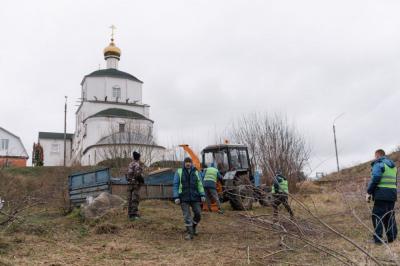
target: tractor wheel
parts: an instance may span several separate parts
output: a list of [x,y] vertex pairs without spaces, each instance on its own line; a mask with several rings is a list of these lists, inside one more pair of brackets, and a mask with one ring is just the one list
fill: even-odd
[[273,201],[273,197],[271,192],[269,188],[264,185],[261,185],[256,191],[258,195],[259,204],[265,207],[268,206],[272,206]]
[[272,206],[273,198],[271,194],[269,194],[264,197],[260,199],[259,200],[260,205],[265,206],[263,207]]
[[248,175],[237,175],[233,181],[233,186],[231,190],[230,189],[229,198],[230,204],[234,210],[248,210],[252,209],[253,199],[254,201],[254,196],[252,187],[253,187]]

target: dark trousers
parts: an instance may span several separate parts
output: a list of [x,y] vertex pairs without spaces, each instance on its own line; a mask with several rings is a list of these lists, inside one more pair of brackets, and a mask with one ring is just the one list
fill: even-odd
[[372,220],[375,231],[374,238],[375,242],[381,242],[383,235],[383,229],[385,229],[386,234],[388,242],[392,242],[397,236],[397,227],[395,217],[394,207],[395,203],[394,201],[385,201],[375,200],[372,212]]
[[[192,226],[193,224],[197,224],[200,222],[201,218],[201,209],[200,202],[181,202],[181,207],[184,219],[185,226]],[[189,209],[192,209],[194,215],[192,219],[192,217],[191,210]]]
[[278,208],[281,203],[286,209],[290,215],[291,219],[293,217],[293,213],[288,203],[288,196],[284,194],[274,194],[274,198],[272,206],[273,206],[273,213],[274,221],[277,221],[278,213]]
[[141,186],[141,184],[137,183],[133,183],[128,185],[127,197],[128,203],[128,216],[130,217],[137,216],[139,215],[138,210],[139,203],[140,199],[139,193]]
[[214,188],[205,187],[204,190],[205,190],[206,198],[208,209],[210,212],[211,210],[211,202],[213,201],[217,202],[216,203],[219,211],[220,209],[221,211],[221,206],[217,190]]

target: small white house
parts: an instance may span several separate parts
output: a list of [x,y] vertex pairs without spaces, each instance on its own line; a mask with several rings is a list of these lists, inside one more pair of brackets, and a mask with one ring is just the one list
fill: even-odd
[[7,166],[21,167],[25,167],[27,161],[29,157],[24,146],[23,145],[21,139],[17,136],[1,127],[0,128],[0,167]]
[[[39,137],[38,141],[43,149],[43,166],[63,166],[64,162],[64,133],[48,132],[39,132]],[[68,165],[71,158],[71,150],[72,144],[73,134],[66,134],[66,164]]]

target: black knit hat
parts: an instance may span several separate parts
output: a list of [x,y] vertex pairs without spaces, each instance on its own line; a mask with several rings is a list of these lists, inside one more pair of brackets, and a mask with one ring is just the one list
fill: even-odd
[[134,150],[133,155],[134,160],[139,160],[140,158],[140,153],[139,153],[135,151]]
[[192,163],[192,159],[189,157],[187,157],[184,159],[184,163],[187,163],[188,162]]

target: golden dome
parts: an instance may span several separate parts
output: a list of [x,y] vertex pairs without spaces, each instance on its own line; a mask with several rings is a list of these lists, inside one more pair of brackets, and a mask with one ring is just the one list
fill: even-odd
[[104,49],[104,56],[115,56],[120,57],[121,53],[121,51],[115,44],[113,40],[114,39],[111,39],[111,43],[105,48]]

